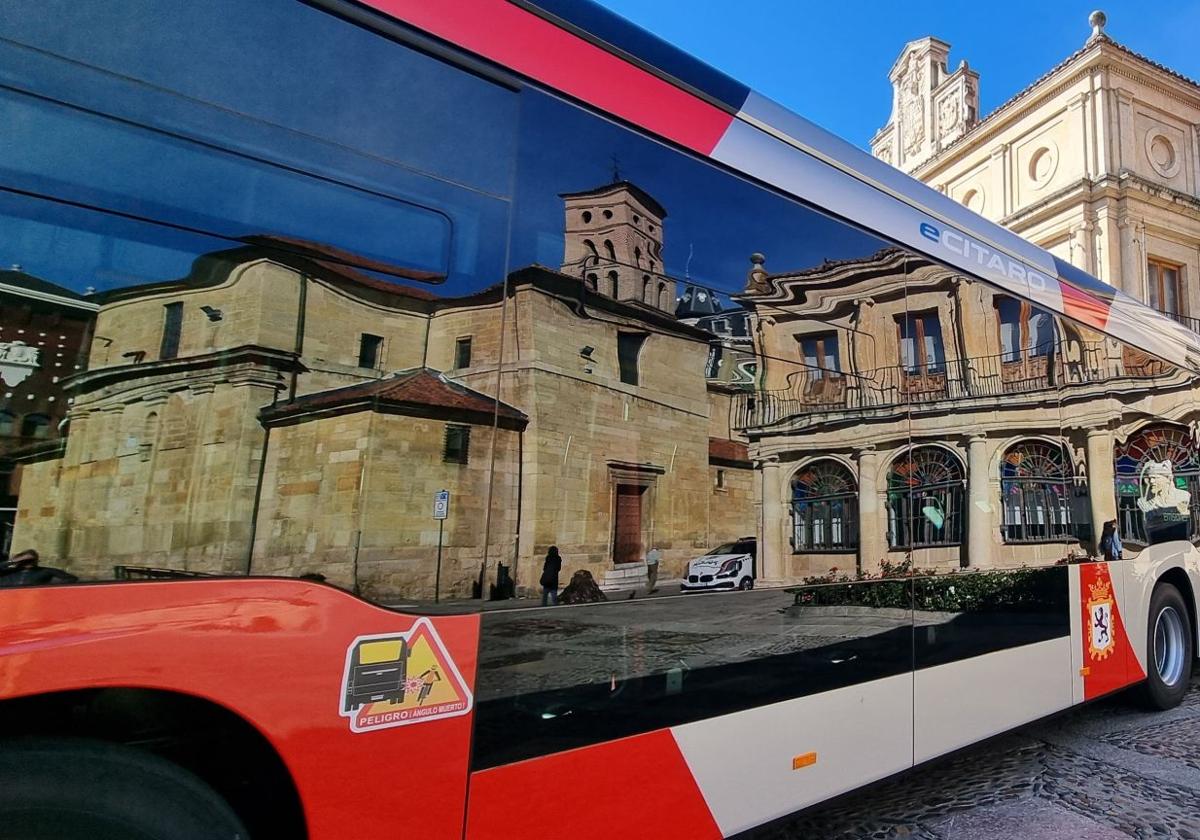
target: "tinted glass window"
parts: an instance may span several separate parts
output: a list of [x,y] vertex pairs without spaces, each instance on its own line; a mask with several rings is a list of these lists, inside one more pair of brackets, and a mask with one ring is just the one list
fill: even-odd
[[[82,10],[63,4],[17,4],[0,45],[6,141],[0,153],[0,220],[12,269],[0,273],[0,409],[16,418],[0,439],[0,536],[85,579],[146,574],[322,574],[329,582],[377,599],[452,600],[471,610],[488,539],[494,556],[515,538],[518,441],[530,415],[496,396],[495,362],[516,345],[498,338],[516,160],[518,93],[514,88],[308,6],[288,2],[191,4],[130,1]],[[441,566],[423,561],[437,554],[438,530],[428,528],[435,492],[450,491]],[[452,378],[458,337],[478,335],[473,354],[484,373]],[[491,484],[492,465],[513,478]]]

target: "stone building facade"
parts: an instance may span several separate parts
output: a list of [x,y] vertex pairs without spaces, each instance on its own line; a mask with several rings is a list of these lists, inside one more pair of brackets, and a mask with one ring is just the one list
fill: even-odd
[[[735,401],[735,425],[750,434],[751,454],[762,467],[762,551],[766,578],[785,581],[837,567],[871,572],[905,559],[922,568],[999,567],[1053,562],[1071,553],[1094,552],[1101,523],[1116,518],[1128,551],[1138,551],[1146,525],[1135,504],[1147,465],[1170,461],[1175,487],[1191,491],[1190,536],[1200,540],[1196,383],[1182,371],[911,255],[886,249],[873,256],[773,274],[757,261],[741,302],[751,311],[763,364],[762,390]],[[979,76],[964,63],[949,71],[949,44],[930,37],[906,44],[892,69],[893,114],[871,142],[873,154],[1194,329],[1200,292],[1200,86],[1111,39],[1098,12],[1085,45],[985,118],[978,111]]]
[[764,369],[763,389],[742,399],[736,425],[750,435],[752,453],[762,466],[764,576],[769,580],[793,580],[834,568],[872,573],[908,561],[923,569],[1000,568],[1045,564],[1093,550],[1097,524],[1121,516],[1128,545],[1136,551],[1141,523],[1132,507],[1119,498],[1121,475],[1138,487],[1141,466],[1176,445],[1193,453],[1187,466],[1176,454],[1176,479],[1195,484],[1194,377],[1093,331],[1025,305],[959,273],[892,247],[866,259],[851,259],[773,275],[758,267],[743,301],[754,314]]
[[[478,580],[493,581],[502,562],[520,585],[534,585],[547,547],[559,545],[567,573],[586,567],[599,578],[616,563],[640,560],[652,546],[662,550],[664,579],[711,545],[753,531],[751,464],[729,423],[729,393],[704,378],[712,335],[673,318],[675,285],[660,273],[662,207],[637,187],[623,182],[566,197],[565,270],[588,239],[613,242],[614,260],[586,260],[588,269],[617,273],[615,288],[579,274],[533,266],[513,272],[504,282],[466,296],[439,296],[417,282],[437,278],[369,261],[310,242],[253,236],[241,247],[203,256],[181,281],[121,289],[103,297],[95,329],[113,340],[92,343],[89,369],[71,378],[71,430],[63,453],[46,453],[26,465],[17,528],[19,540],[39,546],[50,560],[80,573],[103,576],[113,564],[160,566],[206,572],[319,573],[375,596],[465,596]],[[438,524],[431,516],[433,494],[444,488],[452,493],[437,576]],[[596,228],[606,209],[614,213],[613,226]],[[583,207],[594,213],[591,226],[582,223]]]
[[[989,218],[1155,308],[1187,318],[1200,315],[1200,85],[1115,41],[1106,31],[1102,12],[1091,18],[1092,34],[1078,50],[981,120],[969,107],[947,135],[936,121],[946,89],[920,81],[944,76],[949,46],[931,37],[906,44],[892,73],[894,100],[892,116],[871,142],[872,153]],[[977,101],[979,75],[962,79]]]

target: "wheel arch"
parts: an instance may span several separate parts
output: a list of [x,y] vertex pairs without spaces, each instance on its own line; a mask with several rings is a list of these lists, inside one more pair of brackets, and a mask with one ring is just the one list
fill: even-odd
[[1187,607],[1193,643],[1193,653],[1200,651],[1200,629],[1197,625],[1197,617],[1196,598],[1192,583],[1186,571],[1181,566],[1175,566],[1162,571],[1155,582],[1156,586],[1162,583],[1168,583],[1174,586],[1180,593]]
[[193,695],[167,690],[116,686],[27,695],[0,701],[0,750],[3,739],[25,737],[76,737],[135,747],[153,753],[192,772],[224,798],[246,826],[252,837],[308,837],[303,805],[290,771],[272,744],[253,724],[224,706]]

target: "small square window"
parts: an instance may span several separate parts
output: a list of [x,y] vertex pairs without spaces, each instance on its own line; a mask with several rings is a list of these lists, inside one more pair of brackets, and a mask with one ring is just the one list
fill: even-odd
[[383,337],[363,333],[360,338],[360,346],[358,364],[359,368],[378,369],[380,365],[380,360]]
[[468,337],[458,338],[455,344],[454,369],[464,369],[470,367],[472,351],[472,337]]
[[470,427],[457,425],[447,425],[446,430],[445,443],[443,460],[447,463],[467,464],[469,459]]

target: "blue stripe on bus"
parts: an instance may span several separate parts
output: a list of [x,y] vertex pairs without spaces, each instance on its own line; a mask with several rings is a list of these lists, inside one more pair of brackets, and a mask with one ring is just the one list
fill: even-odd
[[741,109],[750,92],[750,88],[605,8],[589,0],[531,0],[528,5],[535,6],[575,26],[709,96],[736,112]]

